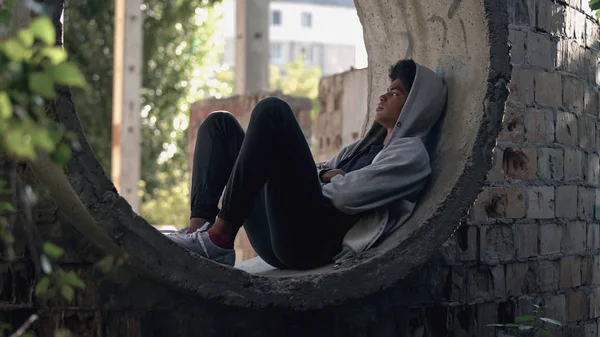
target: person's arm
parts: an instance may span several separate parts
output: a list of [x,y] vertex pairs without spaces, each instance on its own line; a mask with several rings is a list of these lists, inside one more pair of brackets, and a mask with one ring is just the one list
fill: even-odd
[[344,213],[354,214],[380,207],[393,201],[409,195],[422,188],[431,171],[429,164],[429,156],[421,140],[416,138],[405,138],[393,142],[377,156],[375,161],[370,165],[358,170],[341,175],[334,176],[329,183],[323,186],[323,195],[332,200],[333,205]]
[[338,154],[329,160],[325,162],[321,162],[316,164],[317,168],[317,175],[322,183],[327,183],[321,179],[324,173],[331,170],[335,168],[337,164],[341,161],[344,156],[348,151],[352,151],[358,144],[360,140],[355,142],[340,150]]

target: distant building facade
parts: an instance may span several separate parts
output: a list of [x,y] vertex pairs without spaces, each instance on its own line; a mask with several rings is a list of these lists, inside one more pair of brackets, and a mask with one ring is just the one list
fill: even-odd
[[313,155],[317,162],[325,161],[336,155],[342,148],[354,142],[360,138],[367,110],[368,88],[368,75],[367,68],[352,70],[321,78],[319,85],[319,99],[321,107],[320,113],[317,115],[313,130]]
[[[305,62],[307,66],[318,66],[322,71],[323,75],[328,75],[348,70],[352,67],[356,68],[367,67],[367,55],[363,40],[362,28],[354,6],[353,0],[273,0],[270,4],[270,64],[280,66],[297,59],[301,54],[305,54]],[[224,0],[222,6],[225,13],[223,19],[225,43],[223,62],[235,69],[235,0]]]

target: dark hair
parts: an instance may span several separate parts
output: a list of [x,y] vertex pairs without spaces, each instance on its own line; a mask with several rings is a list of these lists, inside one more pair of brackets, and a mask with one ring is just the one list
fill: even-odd
[[415,79],[416,73],[416,63],[411,59],[404,59],[406,60],[401,60],[396,63],[389,68],[389,77],[392,82],[400,78],[407,92],[410,92]]

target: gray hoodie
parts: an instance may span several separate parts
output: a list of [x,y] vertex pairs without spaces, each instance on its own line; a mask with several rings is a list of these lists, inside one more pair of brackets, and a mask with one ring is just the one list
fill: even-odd
[[[424,187],[431,172],[430,159],[425,143],[427,136],[442,114],[447,95],[447,87],[442,78],[430,69],[417,64],[416,77],[405,104],[389,140],[370,165],[355,171],[333,177],[330,183],[322,184],[323,195],[331,199],[334,206],[343,212],[349,214],[362,214],[359,220],[344,237],[342,252],[334,258],[338,262],[356,256],[370,248],[379,240],[385,237],[404,224],[411,215],[416,205],[418,197]],[[334,168],[344,159],[359,151],[363,150],[384,137],[387,131],[381,124],[375,122],[364,138],[344,148],[333,158],[323,164],[327,167]]]

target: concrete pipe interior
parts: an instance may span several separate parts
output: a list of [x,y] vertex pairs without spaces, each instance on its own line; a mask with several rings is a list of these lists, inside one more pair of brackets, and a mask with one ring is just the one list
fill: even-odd
[[288,307],[298,309],[311,309],[367,295],[392,284],[407,275],[413,268],[423,264],[440,245],[451,235],[474,201],[491,166],[493,149],[501,125],[510,74],[506,3],[500,0],[355,0],[364,33],[369,59],[369,117],[374,110],[378,95],[384,91],[388,83],[387,68],[396,61],[407,56],[435,70],[446,79],[449,89],[447,111],[442,123],[438,147],[433,158],[433,172],[429,186],[412,218],[388,239],[359,259],[337,266],[330,266],[305,272],[230,268],[196,256],[179,247],[132,212],[130,206],[119,196],[92,153],[85,139],[68,93],[59,97],[59,119],[71,129],[81,133],[83,149],[75,153],[64,174],[41,161],[32,167],[39,181],[49,187],[54,200],[59,206],[62,222],[73,226],[95,245],[107,251],[128,256],[130,262],[141,274],[179,290],[228,305],[248,307]]

